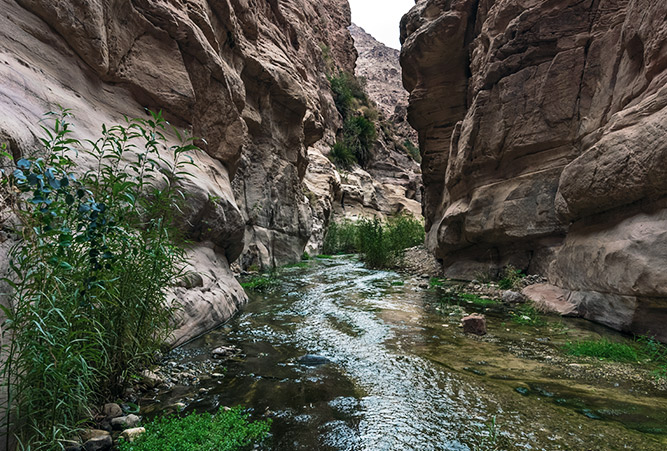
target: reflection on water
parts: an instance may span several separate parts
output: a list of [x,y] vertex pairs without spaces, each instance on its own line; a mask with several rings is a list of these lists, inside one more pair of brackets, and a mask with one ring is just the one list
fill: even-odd
[[[515,390],[517,373],[502,377],[485,377],[487,372],[468,367],[458,372],[456,362],[503,359],[501,349],[463,336],[454,324],[448,324],[428,307],[434,294],[417,288],[417,281],[398,286],[401,277],[395,273],[369,270],[348,258],[312,262],[308,268],[289,268],[278,291],[268,294],[256,294],[242,313],[225,326],[185,346],[176,359],[206,360],[212,348],[230,343],[242,349],[245,357],[227,362],[225,377],[205,380],[197,387],[179,387],[156,398],[162,407],[177,401],[186,401],[188,411],[214,410],[220,405],[242,405],[252,408],[255,415],[273,417],[273,438],[267,448],[274,450],[470,450],[486,432],[484,424],[496,417],[502,431],[518,449],[644,449],[665,449],[664,435],[639,433],[616,421],[602,421],[598,415],[585,415],[586,404],[582,407],[551,393],[559,387],[528,388],[525,396]],[[667,421],[664,410],[652,408],[650,421]],[[609,410],[600,392],[598,403]],[[306,354],[318,356],[315,360],[301,359]],[[625,406],[624,414],[634,406]]]

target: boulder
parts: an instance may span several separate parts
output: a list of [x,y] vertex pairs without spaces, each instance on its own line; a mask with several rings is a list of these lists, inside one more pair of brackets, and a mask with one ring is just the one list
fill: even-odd
[[475,313],[462,318],[463,332],[476,335],[484,335],[487,333],[486,326],[486,319],[484,315]]
[[125,440],[131,443],[142,434],[146,432],[145,428],[143,427],[136,427],[138,428],[133,428],[124,430],[121,434],[121,437]]
[[83,447],[85,451],[106,451],[111,449],[113,445],[113,441],[111,435],[105,435],[103,436],[96,437],[88,440],[84,443]]
[[109,420],[122,416],[123,414],[122,408],[118,404],[114,403],[108,403],[104,405],[102,410],[102,414],[106,416],[104,417]]
[[115,418],[111,420],[111,424],[114,430],[121,430],[133,428],[137,427],[141,420],[141,417],[133,414],[128,414],[130,415]]

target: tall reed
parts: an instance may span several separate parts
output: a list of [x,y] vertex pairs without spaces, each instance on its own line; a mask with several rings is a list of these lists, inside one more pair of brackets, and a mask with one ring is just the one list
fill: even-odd
[[[167,289],[183,276],[186,252],[178,245],[175,218],[185,197],[179,185],[193,161],[186,153],[196,150],[191,137],[172,130],[181,142],[169,148],[165,134],[170,127],[160,113],[151,113],[150,119],[127,119],[125,124],[102,128],[101,138],[82,142],[73,138],[68,109],[46,115],[51,126],[42,125],[44,150],[40,157],[18,159],[14,172],[1,174],[5,183],[18,194],[13,201],[13,209],[22,224],[16,232],[21,241],[9,252],[11,275],[4,280],[12,287],[9,306],[2,309],[6,318],[2,328],[5,361],[0,374],[10,396],[6,406],[8,427],[14,434],[20,447],[33,450],[63,449],[63,440],[70,439],[90,413],[91,406],[107,398],[118,396],[131,375],[151,361],[172,329],[172,318],[177,305],[169,300]],[[77,176],[74,158],[81,152],[87,153],[95,163],[93,169]]]

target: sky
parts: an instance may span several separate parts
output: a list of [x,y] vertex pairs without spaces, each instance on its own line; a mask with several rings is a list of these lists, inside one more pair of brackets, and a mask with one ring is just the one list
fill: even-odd
[[399,34],[400,36],[399,27],[401,17],[415,5],[415,0],[348,0],[351,6],[352,16],[352,22],[359,26],[378,40],[388,46],[393,48],[400,49]]

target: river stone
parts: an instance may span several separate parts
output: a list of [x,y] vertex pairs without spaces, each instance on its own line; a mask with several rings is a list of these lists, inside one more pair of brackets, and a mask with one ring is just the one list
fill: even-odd
[[133,428],[137,427],[141,419],[138,415],[130,414],[129,415],[116,418],[112,419],[111,422],[113,429],[118,430]]
[[102,412],[105,416],[107,419],[111,419],[119,417],[123,415],[123,413],[122,409],[118,404],[114,403],[108,403],[103,406]]
[[144,427],[137,427],[135,428],[127,429],[122,432],[121,435],[122,438],[131,443],[138,437],[142,434],[146,432]]
[[318,355],[307,354],[296,360],[301,364],[307,366],[317,366],[325,364],[329,362],[329,359]]
[[146,369],[141,374],[141,382],[149,388],[153,388],[163,383],[164,381],[161,376],[150,370]]
[[477,335],[484,335],[487,333],[486,326],[486,320],[485,316],[480,314],[475,313],[465,317],[461,319],[462,321],[464,332]]
[[110,450],[113,444],[112,438],[107,432],[107,435],[96,437],[89,440],[84,443],[83,448],[87,451],[103,451]]
[[99,429],[84,429],[79,435],[81,439],[84,443],[92,439],[100,437],[109,436],[110,434],[108,431]]
[[525,298],[523,297],[521,293],[515,291],[509,290],[507,290],[502,293],[502,298],[503,302],[510,304],[514,304],[523,303],[525,302]]
[[212,357],[218,359],[232,356],[236,354],[240,353],[240,349],[233,346],[221,346],[216,348],[212,352]]

